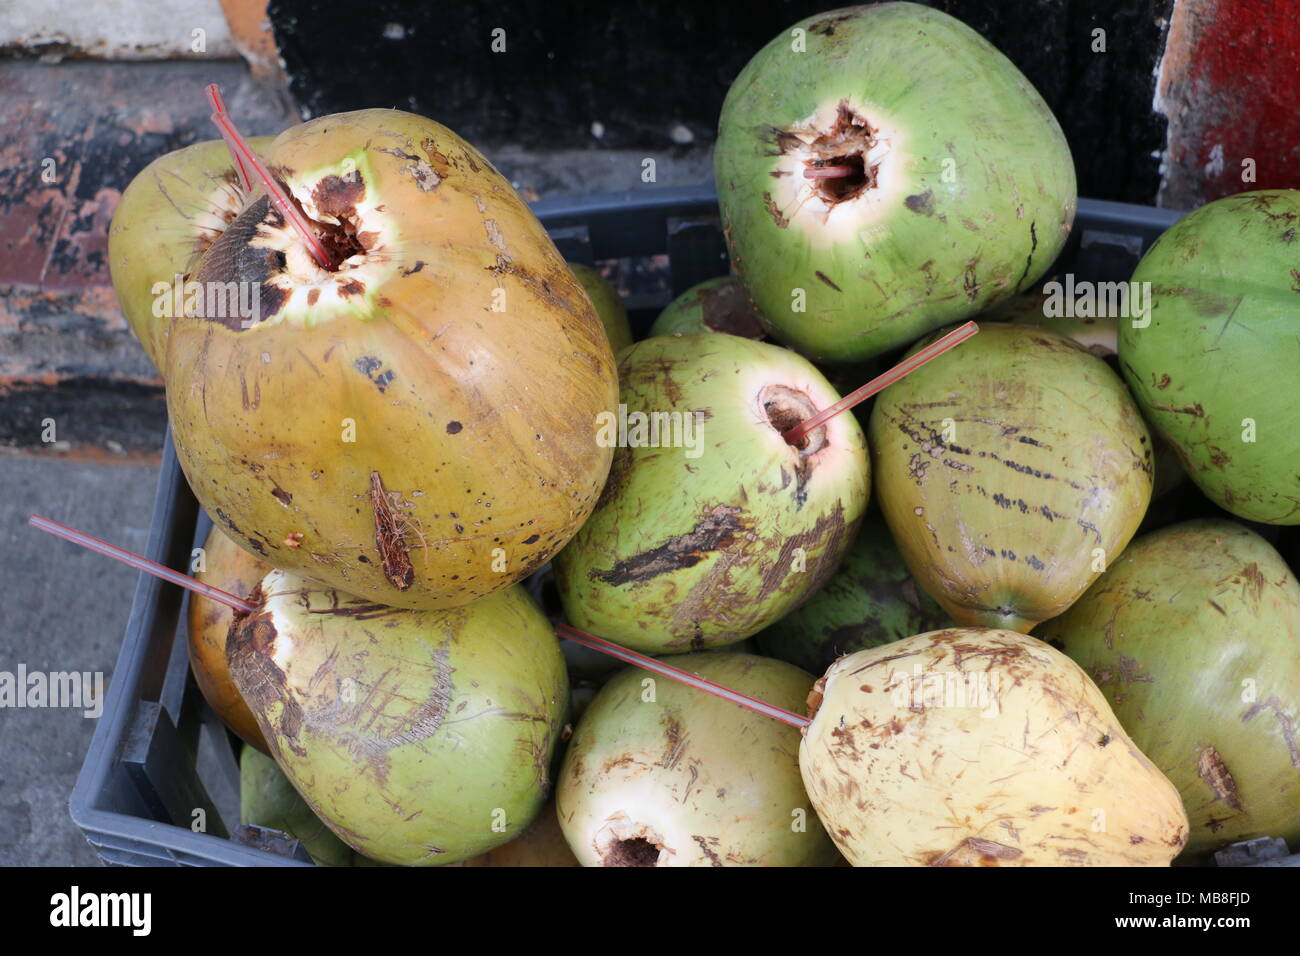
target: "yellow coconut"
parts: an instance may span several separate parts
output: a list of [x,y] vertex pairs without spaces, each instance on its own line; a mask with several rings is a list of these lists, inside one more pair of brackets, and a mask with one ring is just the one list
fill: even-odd
[[856,866],[946,865],[1019,866],[1165,866],[1181,851],[1188,837],[1188,821],[1175,786],[1131,742],[1100,691],[1077,664],[1048,645],[1016,632],[978,628],[956,628],[931,632],[843,657],[819,680],[809,701],[812,719],[800,748],[800,767],[810,800],[841,851]]
[[1036,623],[1064,612],[1122,551],[1143,519],[1152,491],[1152,445],[1146,426],[1124,384],[1106,362],[1065,337],[1043,328],[986,322],[978,334],[880,393],[870,419],[869,442],[879,504],[902,556],[916,581],[960,624],[1004,627],[1026,632]]
[[479,152],[441,124],[398,110],[367,110],[318,118],[281,134],[262,154],[338,261],[335,269],[322,269],[264,196],[251,202],[196,263],[193,280],[202,290],[257,288],[255,316],[230,315],[229,298],[215,298],[222,309],[176,318],[168,338],[167,398],[178,459],[199,501],[233,539],[271,564],[322,585],[394,607],[445,610],[506,588],[546,562],[586,520],[605,481],[613,451],[596,440],[595,419],[617,405],[616,367],[602,325],[581,286],[523,200]]
[[[227,638],[236,613],[223,604],[196,593],[191,595],[188,611],[188,648],[191,667],[202,695],[220,719],[242,739],[264,753],[270,753],[255,719],[233,682],[227,660]],[[195,577],[205,583],[241,597],[251,594],[271,568],[239,547],[215,525],[203,543],[203,569],[195,571]]]

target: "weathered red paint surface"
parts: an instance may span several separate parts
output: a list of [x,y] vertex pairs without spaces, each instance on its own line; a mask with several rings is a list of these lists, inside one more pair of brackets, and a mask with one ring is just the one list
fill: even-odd
[[[1162,106],[1169,120],[1168,168],[1160,204],[1187,209],[1232,193],[1262,188],[1300,188],[1300,5],[1294,0],[1176,0],[1160,81]],[[1243,181],[1243,163],[1247,159],[1254,159],[1255,182]]]
[[[157,155],[214,135],[203,87],[209,81],[220,82],[234,103],[247,74],[238,63],[144,63],[131,65],[72,62],[53,65],[0,60],[0,447],[43,448],[44,421],[55,419],[60,447],[113,449],[113,458],[156,453],[166,421],[161,381],[129,329],[111,288],[107,264],[107,230],[116,204],[132,177]],[[250,134],[283,128],[292,117],[268,117],[264,111],[243,124]]]

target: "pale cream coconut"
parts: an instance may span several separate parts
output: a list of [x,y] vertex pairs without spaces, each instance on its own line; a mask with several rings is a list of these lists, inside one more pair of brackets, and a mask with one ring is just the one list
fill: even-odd
[[[611,679],[600,691],[578,723],[566,754],[556,790],[558,820],[571,849],[584,866],[817,866],[834,864],[839,857],[809,804],[798,771],[799,730],[690,687],[630,667]],[[675,663],[714,682],[787,709],[799,710],[813,682],[812,675],[788,663],[736,652],[702,652],[675,659]]]
[[1097,687],[1077,664],[1050,646],[1014,631],[954,627],[841,657],[818,682],[809,701],[812,718],[800,749],[800,766],[808,794],[826,829],[854,866],[1166,866],[1181,851],[1188,838],[1188,820],[1175,786],[1132,744]]

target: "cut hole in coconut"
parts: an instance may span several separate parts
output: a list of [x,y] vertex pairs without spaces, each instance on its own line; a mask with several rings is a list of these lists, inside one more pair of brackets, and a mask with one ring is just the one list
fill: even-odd
[[813,190],[826,204],[833,205],[853,199],[876,186],[877,166],[869,163],[867,159],[876,143],[876,132],[865,117],[855,111],[845,102],[841,102],[836,111],[836,117],[829,129],[821,129],[806,148],[810,154],[804,161],[806,178],[811,181]]
[[335,265],[327,271],[338,272],[343,262],[353,256],[367,251],[357,237],[357,229],[354,223],[346,219],[341,219],[338,225],[309,219],[322,243],[333,257]]
[[864,155],[856,154],[832,157],[823,161],[807,164],[810,171],[809,178],[813,179],[815,192],[828,204],[834,204],[851,199],[873,184],[870,172],[866,169]]
[[[818,410],[806,393],[783,385],[764,386],[758,397],[770,425],[780,436],[815,414]],[[791,445],[801,456],[811,455],[821,450],[826,444],[826,426],[822,425],[794,441]]]
[[661,848],[641,836],[612,842],[602,858],[602,865],[608,867],[653,867],[657,865]]

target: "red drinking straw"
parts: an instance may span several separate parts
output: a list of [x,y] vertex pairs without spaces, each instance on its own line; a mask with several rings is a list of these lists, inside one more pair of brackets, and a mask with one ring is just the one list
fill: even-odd
[[273,205],[290,224],[297,230],[312,256],[323,269],[334,269],[335,262],[313,231],[307,221],[273,177],[269,170],[244,139],[227,115],[215,84],[210,84],[207,92],[215,110],[211,118],[222,134],[232,152],[242,175],[248,174],[239,160],[255,173]]
[[578,630],[568,625],[561,625],[557,632],[571,640],[620,660],[701,690],[797,728],[807,727],[810,723],[809,719],[774,705],[769,704],[663,662]]
[[[577,630],[563,624],[557,633],[578,643],[623,661],[699,689],[790,725],[802,728],[809,724],[808,719],[620,646]],[[237,611],[251,613],[258,608],[241,598],[94,537],[38,515],[32,515],[27,522],[32,526],[212,599]]]
[[234,595],[123,549],[39,515],[32,515],[27,522],[32,526],[143,571],[203,595],[238,611],[249,613],[257,610],[255,606]]
[[205,90],[213,109],[212,119],[226,141],[236,170],[239,176],[242,187],[245,193],[252,193],[252,180],[248,169],[243,158],[225,128],[217,122],[217,116],[226,117],[227,115],[224,102],[219,89],[216,84],[209,84]]
[[861,170],[853,166],[842,165],[838,166],[821,166],[805,167],[803,174],[806,179],[821,179],[844,178],[848,177]]
[[917,352],[832,405],[790,428],[781,436],[791,445],[836,415],[856,405],[892,384],[936,357],[978,333],[979,327],[974,321],[970,321]]

